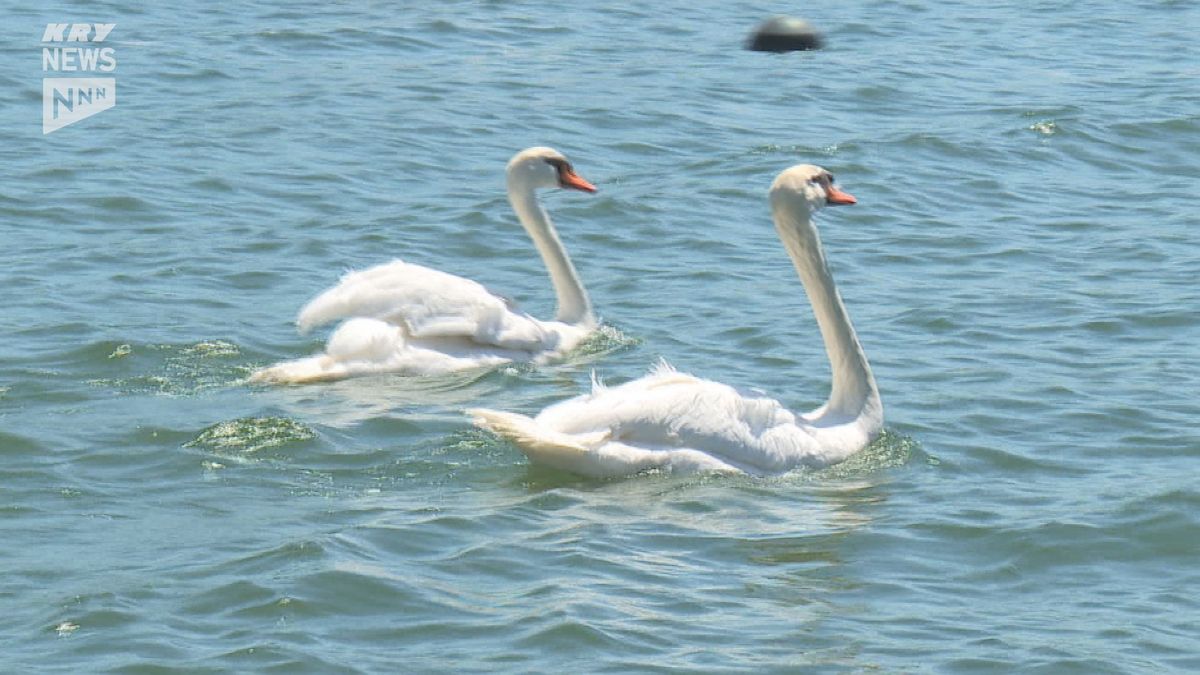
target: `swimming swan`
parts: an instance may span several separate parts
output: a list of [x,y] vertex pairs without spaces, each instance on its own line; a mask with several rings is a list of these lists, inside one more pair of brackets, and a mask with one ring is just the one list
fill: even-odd
[[866,446],[882,430],[883,410],[876,383],[828,268],[812,216],[825,205],[856,204],[856,198],[834,186],[832,174],[818,166],[798,165],[781,172],[770,189],[770,202],[776,229],[800,276],[820,329],[832,370],[832,390],[826,403],[808,414],[795,414],[773,399],[748,397],[726,385],[680,373],[663,363],[646,376],[612,388],[594,382],[592,392],[547,407],[535,417],[483,409],[468,410],[476,425],[509,440],[534,462],[590,477],[615,477],[655,468],[679,472],[709,471],[778,474],[803,466],[821,467],[840,462]]
[[557,313],[554,321],[537,320],[472,280],[399,260],[346,274],[337,285],[310,301],[301,311],[296,322],[301,334],[331,321],[346,319],[330,337],[324,353],[267,367],[252,374],[250,382],[299,383],[337,379],[364,373],[394,372],[412,375],[438,374],[517,361],[542,361],[567,352],[597,328],[589,299],[549,217],[534,195],[536,189],[558,187],[594,193],[597,188],[577,174],[565,156],[548,147],[533,147],[517,153],[506,166],[508,200],[542,256],[557,296]]

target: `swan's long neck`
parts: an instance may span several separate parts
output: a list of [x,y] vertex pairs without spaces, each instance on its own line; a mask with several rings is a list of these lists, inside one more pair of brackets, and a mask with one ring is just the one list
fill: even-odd
[[823,418],[836,423],[858,420],[878,428],[882,423],[882,407],[877,387],[865,355],[828,267],[818,234],[807,213],[785,203],[773,206],[776,227],[801,279],[822,335],[832,372],[832,386],[828,402],[821,410]]
[[547,268],[557,296],[557,307],[556,320],[575,325],[589,325],[595,322],[590,301],[577,273],[548,215],[536,198],[532,187],[510,178],[508,185],[509,200],[523,225],[534,242]]

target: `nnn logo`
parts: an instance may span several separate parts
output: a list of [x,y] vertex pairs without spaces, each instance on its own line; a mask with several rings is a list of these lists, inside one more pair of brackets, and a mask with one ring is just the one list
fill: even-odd
[[116,78],[43,78],[43,134],[47,134],[113,107],[116,103]]
[[[66,23],[47,24],[42,39],[42,65],[44,73],[110,73],[116,70],[116,57],[114,48],[90,46],[105,41],[116,24]],[[43,77],[43,134],[47,134],[113,107],[116,103],[116,79],[111,77]],[[65,46],[70,43],[89,46]]]

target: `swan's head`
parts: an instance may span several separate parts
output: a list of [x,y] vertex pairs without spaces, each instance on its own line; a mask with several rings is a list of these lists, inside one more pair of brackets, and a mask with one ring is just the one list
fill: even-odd
[[510,185],[519,185],[528,189],[553,188],[575,189],[590,193],[596,192],[597,188],[576,173],[571,164],[560,152],[548,147],[533,147],[517,153],[509,162],[506,170]]
[[809,215],[828,205],[844,205],[855,204],[857,200],[834,185],[834,177],[830,172],[819,166],[803,164],[791,167],[781,172],[772,185],[770,192],[770,200],[774,208],[786,207],[793,211]]

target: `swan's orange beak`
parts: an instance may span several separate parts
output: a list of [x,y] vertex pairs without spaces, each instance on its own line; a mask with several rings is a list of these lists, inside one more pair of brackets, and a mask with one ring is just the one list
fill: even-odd
[[830,183],[827,187],[826,191],[827,201],[827,205],[850,205],[858,203],[856,198],[850,194],[839,189]]
[[573,171],[569,170],[563,170],[560,174],[560,183],[561,187],[569,189],[574,189],[590,193],[597,193],[597,188],[592,184]]

